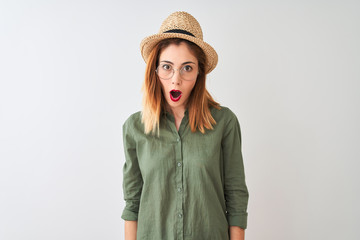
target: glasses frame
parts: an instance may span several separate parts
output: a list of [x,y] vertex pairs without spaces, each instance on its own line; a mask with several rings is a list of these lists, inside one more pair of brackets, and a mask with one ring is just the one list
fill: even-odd
[[[190,80],[184,79],[182,75],[182,71],[185,66],[180,69],[181,70],[177,69],[176,69],[172,67],[172,73],[170,77],[168,78],[163,78],[159,76],[158,70],[161,65],[162,64],[159,64],[156,69],[155,71],[158,77],[164,80],[169,80],[174,76],[175,72],[175,70],[179,71],[180,78],[185,81],[192,81],[196,80],[198,75],[199,75],[199,69],[196,74],[196,78],[194,80]],[[196,66],[198,67],[197,64]]]

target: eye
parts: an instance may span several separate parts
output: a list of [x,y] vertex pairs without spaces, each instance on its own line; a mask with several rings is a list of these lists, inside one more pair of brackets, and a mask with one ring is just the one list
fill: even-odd
[[183,69],[185,72],[189,72],[193,70],[193,68],[189,65],[185,65],[183,68]]
[[166,71],[168,71],[172,69],[171,65],[167,64],[163,64],[162,66],[161,64],[161,68]]

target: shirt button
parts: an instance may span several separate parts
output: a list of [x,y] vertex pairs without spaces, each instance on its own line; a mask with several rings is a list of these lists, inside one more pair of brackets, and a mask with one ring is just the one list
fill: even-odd
[[182,214],[180,212],[178,215],[179,218],[182,218]]
[[179,167],[181,167],[182,163],[181,165],[181,162],[178,162],[177,165]]
[[180,192],[182,191],[182,188],[180,187],[179,186],[177,190],[179,191],[177,192]]
[[181,140],[178,138],[175,140],[178,142]]

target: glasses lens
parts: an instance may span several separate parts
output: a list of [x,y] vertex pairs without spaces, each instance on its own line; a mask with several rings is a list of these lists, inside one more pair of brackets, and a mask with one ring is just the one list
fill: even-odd
[[162,64],[158,66],[157,71],[158,76],[163,79],[170,79],[172,77],[174,72],[172,66],[168,64]]
[[197,70],[195,66],[185,65],[186,66],[182,67],[180,73],[182,78],[187,81],[192,81],[196,79],[197,78],[197,74],[198,74]]

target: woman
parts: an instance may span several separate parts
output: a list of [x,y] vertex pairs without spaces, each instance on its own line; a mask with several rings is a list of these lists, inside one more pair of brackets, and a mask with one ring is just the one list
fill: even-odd
[[205,88],[206,75],[214,69],[217,63],[217,54],[211,46],[203,41],[201,27],[194,17],[185,12],[175,12],[164,21],[160,29],[160,33],[146,38],[141,42],[141,53],[147,65],[143,90],[143,110],[130,116],[123,126],[124,148],[126,159],[123,169],[123,187],[126,204],[121,217],[125,220],[125,240],[140,239],[192,239],[197,240],[220,239],[243,240],[247,222],[248,191],[246,186],[241,149],[241,137],[239,123],[233,112],[215,102]]

